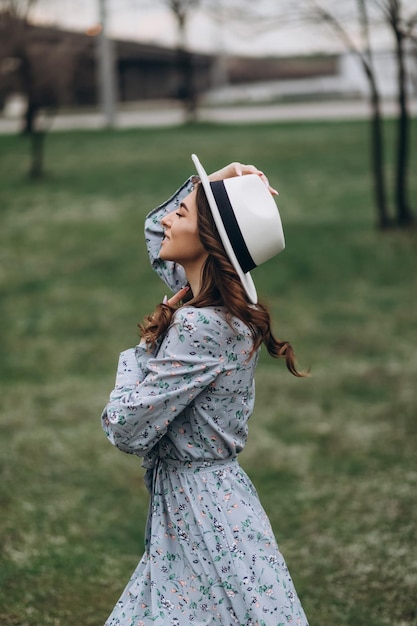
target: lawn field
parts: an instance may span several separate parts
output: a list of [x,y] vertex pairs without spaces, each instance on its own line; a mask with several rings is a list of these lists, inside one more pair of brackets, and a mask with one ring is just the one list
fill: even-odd
[[[139,459],[120,453],[107,442],[100,426],[100,414],[112,388],[119,351],[138,343],[137,324],[167,292],[148,264],[142,231],[145,213],[168,197],[193,170],[189,154],[196,152],[209,172],[233,160],[257,164],[281,193],[278,199],[287,242],[285,253],[252,272],[261,298],[271,307],[276,335],[293,343],[301,367],[312,368],[310,379],[294,379],[282,364],[262,353],[257,372],[257,402],[241,463],[256,484],[312,626],[417,626],[417,350],[417,230],[380,232],[376,229],[368,157],[368,124],[361,122],[219,126],[200,124],[170,129],[53,133],[46,142],[46,177],[37,183],[27,180],[28,146],[24,137],[0,136],[0,330],[1,334],[0,479],[0,625],[5,626],[102,626],[141,556],[148,500]],[[417,122],[412,127],[411,200],[417,217]],[[393,153],[388,149],[386,159],[390,183],[394,176]],[[393,145],[395,127],[388,122],[385,129],[388,145]]]

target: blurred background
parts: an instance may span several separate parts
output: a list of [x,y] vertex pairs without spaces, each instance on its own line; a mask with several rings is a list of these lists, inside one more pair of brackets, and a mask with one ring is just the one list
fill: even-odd
[[108,444],[100,427],[100,415],[113,385],[119,351],[138,343],[137,323],[161,301],[166,289],[149,267],[142,231],[146,212],[167,199],[192,172],[190,154],[196,152],[209,172],[235,160],[257,164],[280,192],[278,200],[287,242],[286,252],[253,272],[258,291],[271,310],[277,335],[293,343],[301,367],[311,367],[312,378],[298,381],[265,354],[257,369],[257,401],[242,462],[259,491],[312,626],[417,626],[416,494],[417,254],[416,216],[417,208],[417,7],[414,0],[274,0],[0,0],[0,386],[0,499],[0,623],[6,625],[103,625],[141,555],[148,500],[138,459],[120,453]]
[[[85,2],[78,0],[2,0],[1,28],[1,79],[0,106],[3,113],[2,129],[16,129],[16,118],[25,114],[26,130],[31,130],[37,118],[49,115],[51,128],[82,125],[107,126],[135,125],[147,119],[138,115],[142,110],[171,109],[159,118],[166,123],[182,120],[173,110],[181,103],[188,120],[196,120],[201,107],[200,119],[210,119],[208,107],[236,104],[261,103],[350,101],[352,114],[365,111],[358,104],[368,100],[370,85],[383,101],[397,101],[400,89],[413,101],[417,94],[417,78],[415,8],[411,1],[393,2],[386,0],[352,0],[340,6],[330,0],[320,3],[313,0],[297,3],[264,1],[257,3],[214,0],[101,0]],[[88,117],[64,119],[63,113],[91,113]]]

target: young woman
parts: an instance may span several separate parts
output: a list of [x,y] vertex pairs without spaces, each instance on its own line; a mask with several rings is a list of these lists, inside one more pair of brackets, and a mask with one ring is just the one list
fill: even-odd
[[284,359],[290,372],[299,377],[291,344],[273,338],[268,311],[259,303],[250,270],[281,251],[285,245],[279,214],[266,176],[254,166],[233,163],[208,177],[196,156],[192,157],[200,178],[192,177],[168,201],[149,214],[144,228],[152,266],[175,293],[170,299],[166,298],[143,323],[141,344],[120,354],[116,385],[101,418],[108,440],[122,451],[142,457],[151,499],[145,539],[145,553],[105,626],[285,626],[309,626],[288,571],[254,487],[236,459],[247,439],[247,423],[254,405],[254,371],[262,342],[272,356]]

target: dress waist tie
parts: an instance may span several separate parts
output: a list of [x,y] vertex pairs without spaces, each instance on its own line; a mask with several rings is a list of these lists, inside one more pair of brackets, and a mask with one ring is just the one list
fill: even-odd
[[228,465],[233,465],[238,463],[236,455],[223,459],[202,459],[189,461],[160,457],[158,455],[154,461],[153,466],[147,469],[144,479],[150,495],[150,499],[147,518],[145,534],[145,550],[148,555],[149,553],[151,534],[152,517],[154,509],[154,499],[156,484],[159,473],[162,468],[169,469],[169,471],[180,473],[191,473],[195,474],[203,472],[212,471],[223,468]]

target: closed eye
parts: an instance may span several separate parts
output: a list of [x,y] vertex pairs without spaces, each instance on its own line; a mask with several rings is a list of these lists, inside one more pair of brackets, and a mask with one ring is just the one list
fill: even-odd
[[177,212],[176,211],[176,215],[179,217],[183,217],[183,215],[181,213]]

